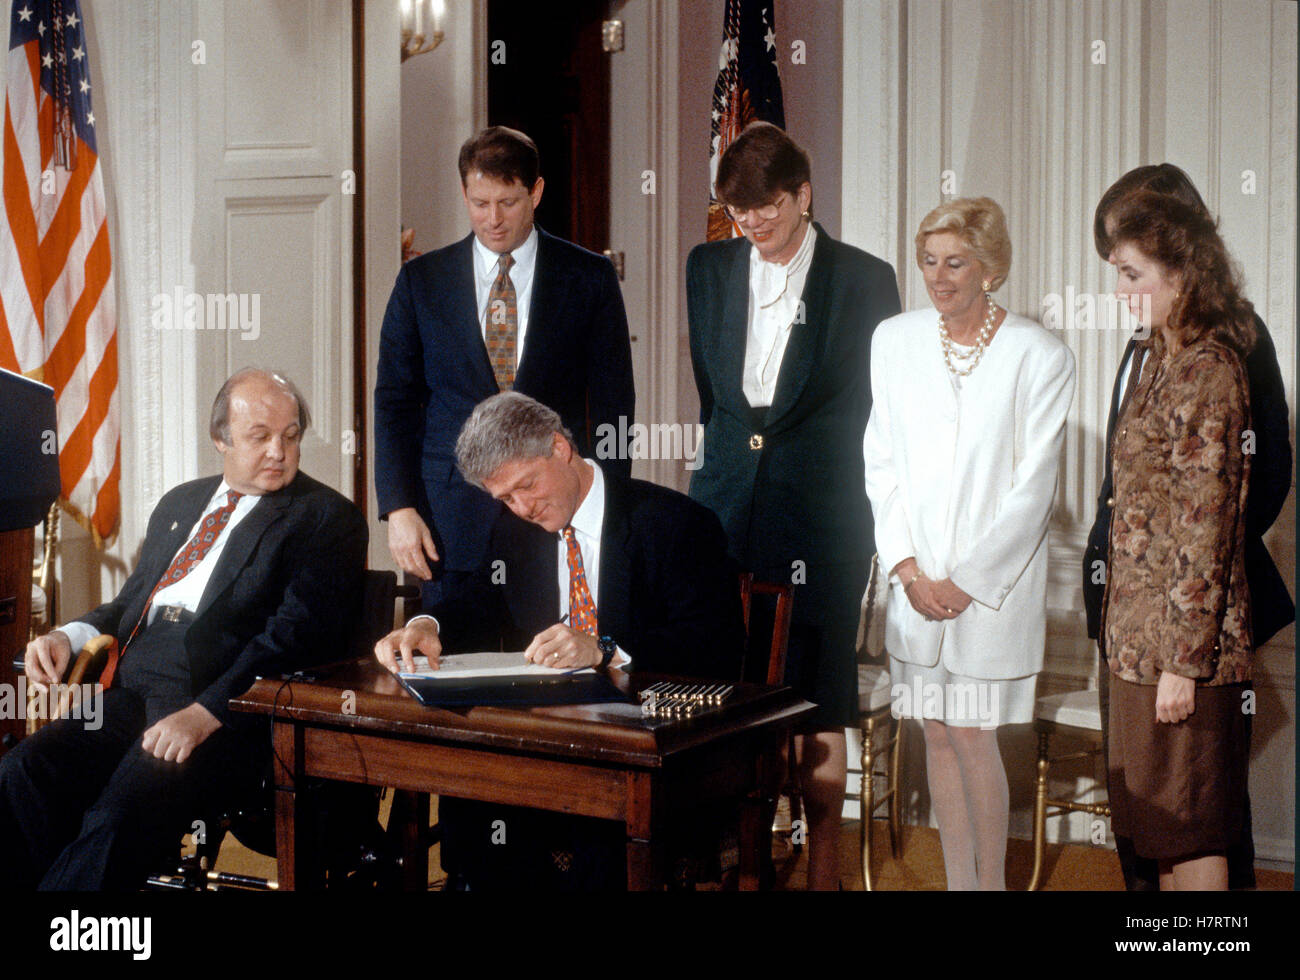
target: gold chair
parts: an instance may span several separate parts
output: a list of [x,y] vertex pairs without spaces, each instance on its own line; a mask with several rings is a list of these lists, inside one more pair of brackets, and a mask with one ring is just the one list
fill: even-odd
[[[1093,757],[1101,752],[1101,724],[1099,698],[1097,690],[1083,690],[1041,697],[1036,702],[1034,728],[1037,735],[1037,768],[1033,832],[1034,864],[1027,891],[1035,891],[1039,886],[1045,848],[1045,821],[1048,816],[1060,816],[1073,812],[1082,812],[1110,818],[1109,803],[1085,803],[1074,800],[1057,800],[1048,798],[1048,782],[1050,769],[1053,764]],[[1084,750],[1056,756],[1050,755],[1050,740],[1055,734],[1082,740],[1090,744]]]
[[29,640],[51,630],[58,619],[58,606],[57,583],[55,576],[55,563],[60,526],[60,512],[57,500],[49,509],[43,523],[42,557],[38,560],[34,559],[31,621]]
[[[863,597],[856,645],[859,657],[870,662],[858,664],[859,722],[861,736],[860,851],[864,888],[869,891],[875,888],[871,867],[874,823],[879,809],[888,806],[883,818],[887,821],[892,857],[901,857],[901,799],[898,788],[902,736],[901,721],[892,714],[892,686],[885,643],[885,624],[888,593],[877,555],[873,555],[867,588]],[[877,777],[885,781],[885,792],[877,796],[874,791]],[[877,764],[883,760],[883,772],[876,772]]]
[[[890,674],[886,667],[860,663],[858,667],[859,715],[861,738],[860,838],[861,862],[865,890],[875,890],[871,867],[873,828],[876,819],[887,820],[891,854],[896,859],[901,856],[901,810],[898,786],[901,739],[901,720],[893,717]],[[886,789],[878,797],[875,792],[875,778],[883,778]],[[884,760],[883,772],[876,772],[877,762]],[[882,818],[875,814],[881,807],[888,807]]]

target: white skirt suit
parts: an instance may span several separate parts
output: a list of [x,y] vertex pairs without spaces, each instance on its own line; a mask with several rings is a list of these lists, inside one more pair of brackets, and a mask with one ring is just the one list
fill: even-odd
[[[1035,675],[1042,669],[1046,634],[1047,530],[1053,508],[1067,415],[1074,393],[1074,358],[1063,342],[1039,324],[1009,311],[971,375],[953,380],[938,340],[938,311],[930,308],[901,314],[882,322],[875,331],[870,358],[873,407],[864,438],[866,491],[874,514],[876,547],[883,575],[912,555],[923,573],[936,581],[948,577],[974,600],[954,619],[930,622],[913,609],[897,576],[889,579],[885,643],[891,657],[896,715],[940,718],[954,724],[992,725],[1032,721]],[[992,716],[951,718],[916,701],[923,683],[977,683],[996,709]]]

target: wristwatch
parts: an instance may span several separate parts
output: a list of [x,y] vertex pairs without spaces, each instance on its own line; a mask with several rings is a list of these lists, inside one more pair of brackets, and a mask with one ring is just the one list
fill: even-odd
[[599,637],[597,641],[601,656],[600,669],[606,669],[612,660],[616,651],[617,645],[615,641],[611,636],[605,635]]

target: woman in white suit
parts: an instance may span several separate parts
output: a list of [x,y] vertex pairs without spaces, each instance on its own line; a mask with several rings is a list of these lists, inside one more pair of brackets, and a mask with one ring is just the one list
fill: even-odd
[[930,793],[939,827],[949,890],[1003,890],[1009,803],[1007,781],[996,738],[996,726],[1032,721],[1036,675],[1042,668],[1046,628],[1047,536],[1067,415],[1074,388],[1073,356],[1062,342],[1037,323],[998,307],[991,295],[1006,279],[1012,253],[1002,209],[988,197],[949,201],[926,216],[916,237],[916,256],[934,307],[898,315],[878,325],[871,348],[873,407],[864,438],[866,489],[874,514],[876,546],[881,567],[890,571],[885,643],[891,655],[895,716],[923,719]]

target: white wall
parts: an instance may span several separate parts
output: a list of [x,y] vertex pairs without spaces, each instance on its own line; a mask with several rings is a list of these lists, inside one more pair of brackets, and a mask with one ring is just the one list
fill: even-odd
[[[1095,203],[1109,183],[1137,164],[1171,161],[1186,169],[1222,222],[1222,234],[1246,274],[1247,290],[1275,337],[1295,429],[1295,260],[1296,6],[1275,0],[855,0],[844,8],[844,239],[892,258],[903,282],[905,308],[928,302],[911,253],[911,237],[924,214],[941,201],[941,179],[949,171],[959,195],[990,195],[1005,206],[1013,241],[1013,270],[998,299],[1014,311],[1041,319],[1048,294],[1108,293],[1115,276],[1093,252],[1091,226]],[[1051,540],[1050,635],[1040,694],[1095,684],[1096,646],[1085,637],[1080,580],[1081,552],[1095,511],[1108,401],[1126,334],[1118,330],[1068,329],[1061,336],[1076,354],[1078,392],[1070,417]],[[1260,692],[1251,773],[1256,845],[1261,860],[1294,861],[1294,628],[1288,628],[1261,652],[1255,683]],[[1010,728],[1001,737],[1013,794],[1013,832],[1028,836],[1033,733]],[[1294,595],[1295,492],[1267,542]],[[909,741],[908,794],[915,819],[928,820],[919,738]],[[1069,822],[1073,839],[1086,839],[1087,819],[1078,815]],[[1256,175],[1254,193],[1244,193],[1246,170]]]
[[486,89],[478,84],[485,76],[477,63],[486,46],[477,39],[478,19],[486,20],[486,0],[447,3],[443,42],[433,51],[408,59],[400,68],[401,224],[415,229],[415,248],[422,253],[452,243],[470,232],[462,199],[456,159],[461,144],[486,123]]

